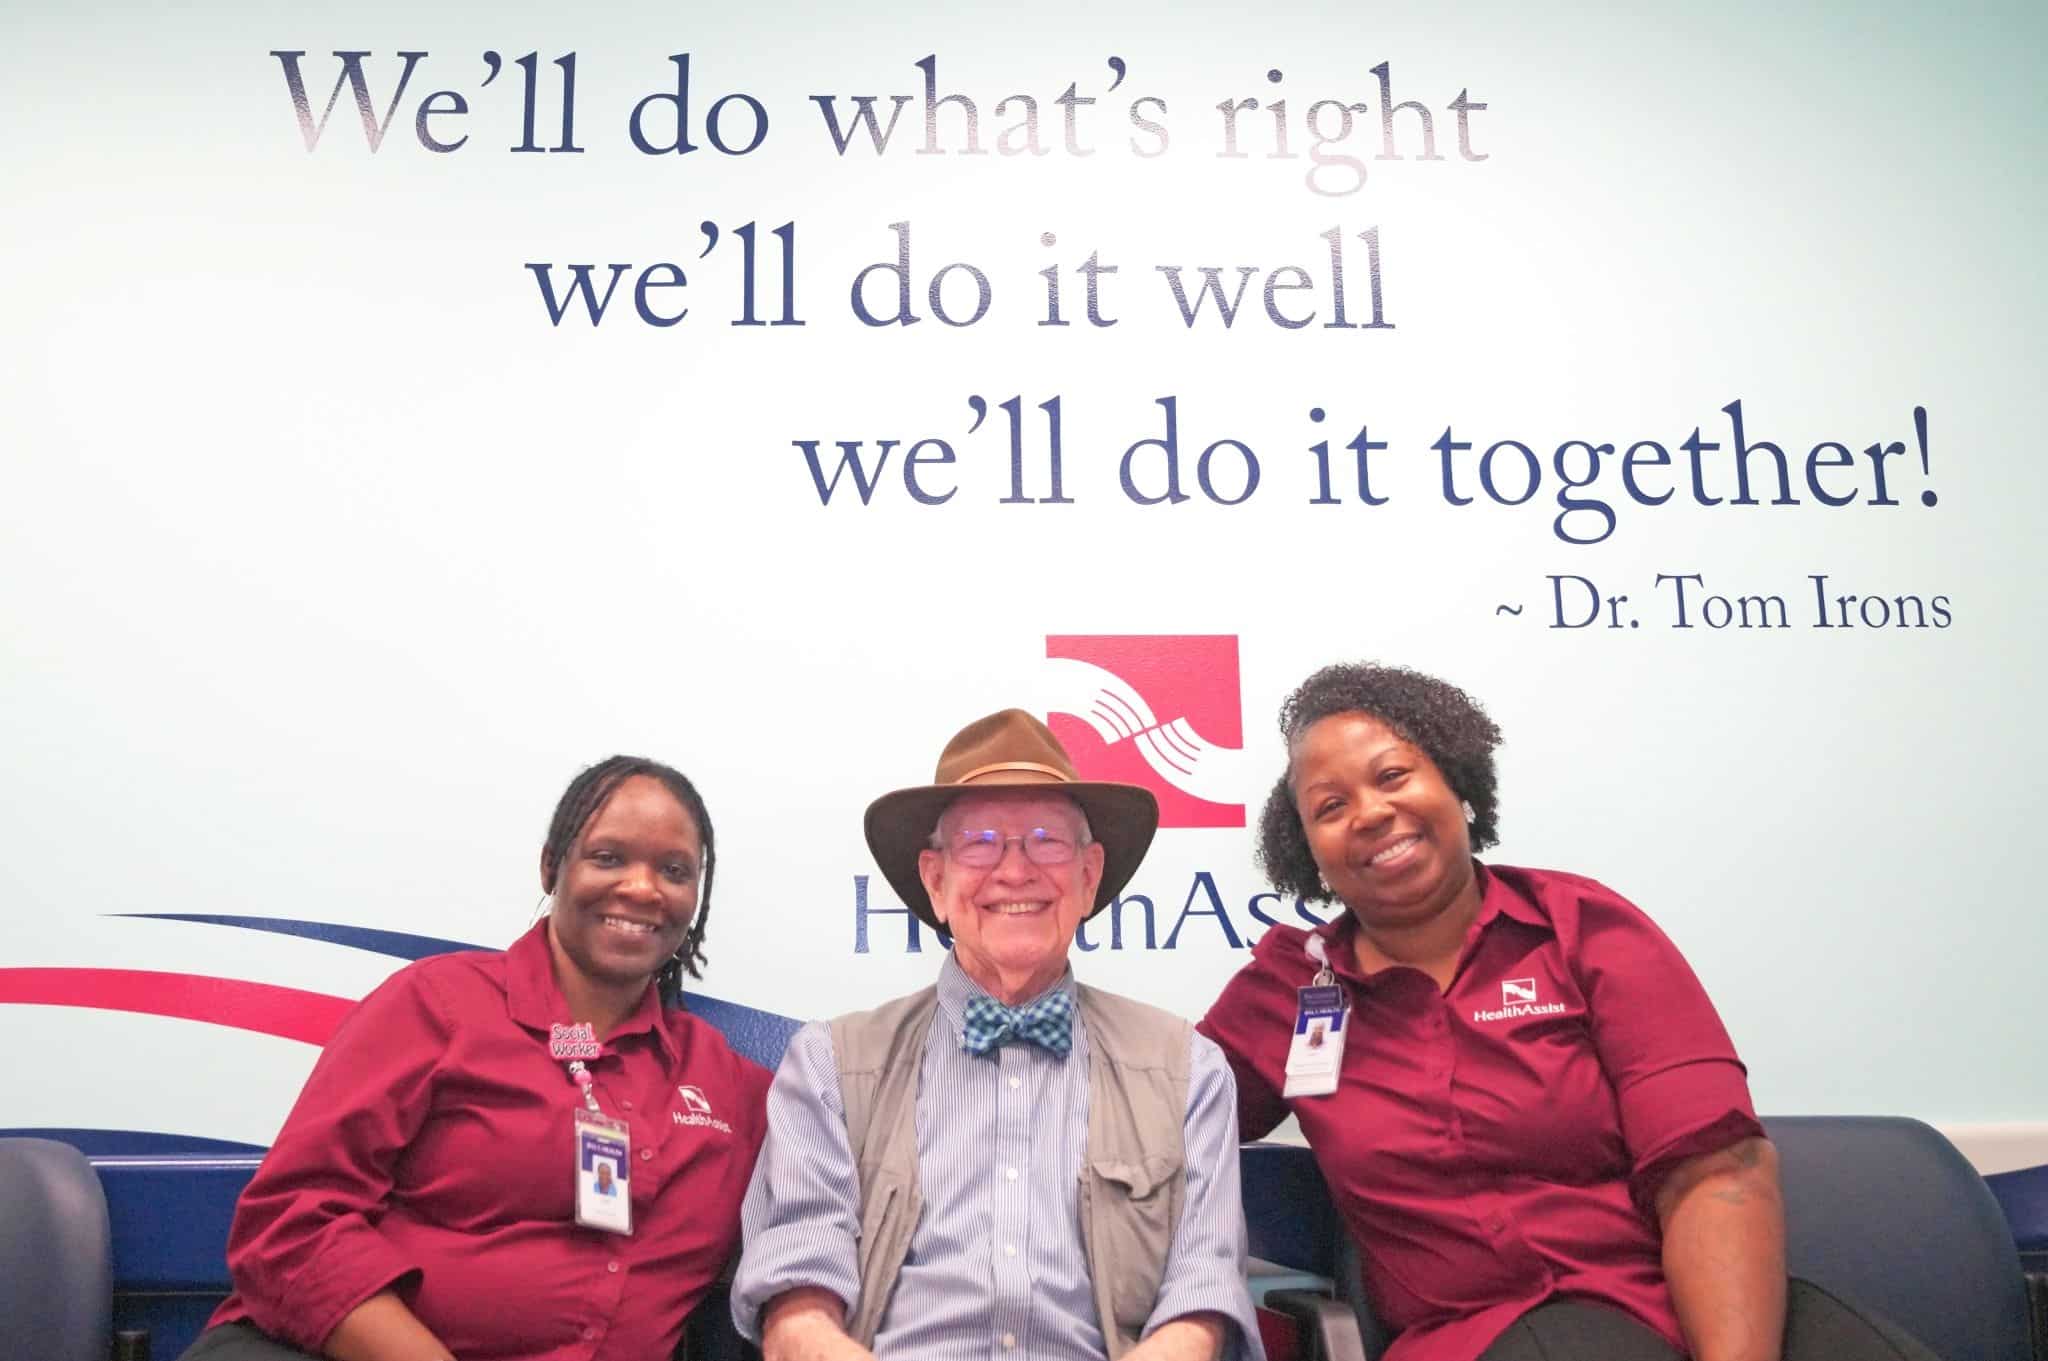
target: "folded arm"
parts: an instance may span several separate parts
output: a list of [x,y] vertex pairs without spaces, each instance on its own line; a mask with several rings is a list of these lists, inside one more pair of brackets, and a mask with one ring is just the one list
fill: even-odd
[[859,1181],[847,1135],[829,1029],[810,1024],[793,1037],[767,1097],[767,1134],[742,1206],[743,1249],[731,1294],[733,1322],[742,1336],[761,1344],[767,1361],[862,1361],[870,1353],[845,1334],[844,1321],[848,1304],[857,1301]]
[[324,1354],[335,1361],[452,1361],[452,1354],[398,1297],[388,1290],[376,1294],[349,1312],[327,1337]]
[[360,1329],[343,1329],[364,1310],[373,1342],[394,1308],[419,1327],[392,1287],[416,1274],[419,1265],[398,1252],[375,1226],[393,1186],[394,1167],[430,1115],[437,1057],[447,1051],[452,1026],[417,973],[394,977],[363,1000],[332,1035],[269,1153],[238,1202],[226,1254],[231,1276],[255,1326],[297,1347],[354,1361],[445,1355],[445,1351],[351,1350]]
[[1198,1034],[1192,1038],[1188,1102],[1183,1131],[1185,1180],[1181,1213],[1168,1254],[1159,1296],[1140,1344],[1129,1353],[1126,1361],[1209,1361],[1257,1354],[1245,1342],[1258,1334],[1246,1280],[1246,1246],[1238,1160],[1238,1096],[1232,1072],[1215,1043]]
[[763,1361],[874,1361],[873,1354],[844,1332],[844,1303],[832,1292],[814,1287],[802,1287],[782,1294],[770,1302],[761,1315]]

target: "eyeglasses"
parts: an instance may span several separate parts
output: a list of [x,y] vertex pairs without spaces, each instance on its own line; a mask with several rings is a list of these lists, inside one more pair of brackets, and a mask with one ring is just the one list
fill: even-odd
[[1056,866],[1071,863],[1077,856],[1079,845],[1072,837],[1059,831],[1038,827],[1021,834],[1005,834],[993,828],[964,829],[956,833],[943,848],[957,864],[972,868],[989,868],[999,864],[1012,840],[1020,843],[1027,861],[1040,866]]

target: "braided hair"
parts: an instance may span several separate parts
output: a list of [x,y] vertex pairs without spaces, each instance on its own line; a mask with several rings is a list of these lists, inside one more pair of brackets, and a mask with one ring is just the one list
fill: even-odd
[[665,1005],[681,1005],[683,975],[700,979],[705,957],[703,946],[711,903],[716,861],[714,829],[704,801],[691,780],[670,766],[646,758],[616,755],[589,767],[576,776],[562,794],[553,813],[542,852],[543,890],[553,894],[561,867],[571,846],[624,780],[643,775],[661,782],[692,818],[700,834],[703,860],[701,889],[695,911],[681,946],[661,967],[655,978]]
[[1376,719],[1424,753],[1437,768],[1454,794],[1471,804],[1470,847],[1476,852],[1498,843],[1498,790],[1493,751],[1503,739],[1499,728],[1479,704],[1459,688],[1433,676],[1400,667],[1369,664],[1335,664],[1311,674],[1282,704],[1278,722],[1289,749],[1289,765],[1272,788],[1262,813],[1256,858],[1272,882],[1282,890],[1309,901],[1330,899],[1314,860],[1294,802],[1292,759],[1294,746],[1310,726],[1337,713],[1358,712]]

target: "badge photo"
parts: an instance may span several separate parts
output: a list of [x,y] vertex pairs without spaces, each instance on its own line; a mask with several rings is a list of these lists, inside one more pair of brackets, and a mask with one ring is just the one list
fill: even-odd
[[584,1115],[575,1120],[575,1222],[582,1226],[620,1234],[631,1233],[630,1164],[630,1134],[621,1124]]

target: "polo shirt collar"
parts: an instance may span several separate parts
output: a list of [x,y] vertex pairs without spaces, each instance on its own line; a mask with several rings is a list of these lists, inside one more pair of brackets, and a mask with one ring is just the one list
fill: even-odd
[[[1491,872],[1475,859],[1474,866],[1482,894],[1481,902],[1462,954],[1468,954],[1477,941],[1498,917],[1502,917],[1549,932],[1554,930],[1548,916],[1533,902],[1507,883],[1503,876]],[[1340,978],[1361,986],[1369,986],[1368,976],[1360,972],[1357,966],[1353,943],[1358,928],[1356,919],[1347,908],[1342,908],[1337,916],[1315,930],[1314,934],[1321,936],[1331,968]]]
[[[545,916],[508,948],[505,959],[508,1014],[514,1022],[546,1038],[552,1025],[569,1021],[568,1005],[554,978],[549,937],[549,920]],[[672,1068],[680,1058],[676,1042],[663,1018],[659,989],[650,983],[634,1009],[604,1042],[608,1049],[622,1038],[651,1031]]]
[[1475,860],[1483,897],[1475,925],[1483,929],[1497,916],[1504,915],[1520,923],[1553,932],[1551,920],[1538,905],[1509,883],[1504,876],[1492,872]]

